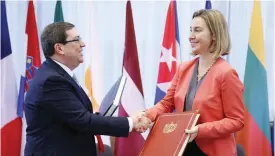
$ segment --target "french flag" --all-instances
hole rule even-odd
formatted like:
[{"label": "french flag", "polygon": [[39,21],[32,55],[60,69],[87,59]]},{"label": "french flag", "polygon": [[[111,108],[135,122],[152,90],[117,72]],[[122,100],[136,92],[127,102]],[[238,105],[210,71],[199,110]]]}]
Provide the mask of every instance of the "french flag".
[{"label": "french flag", "polygon": [[177,70],[178,63],[177,54],[180,54],[180,45],[179,30],[177,12],[177,8],[176,1],[171,1],[169,5],[169,6],[166,19],[166,23],[165,27],[163,40],[161,53],[159,67],[159,71],[158,75],[156,91],[155,100],[155,104],[157,103],[164,97]]},{"label": "french flag", "polygon": [[19,156],[21,148],[22,128],[22,121],[21,117],[17,113],[17,95],[18,97],[16,82],[16,78],[14,70],[12,55],[11,42],[10,44],[9,30],[7,20],[6,9],[6,5],[5,1],[1,1],[1,156]]}]

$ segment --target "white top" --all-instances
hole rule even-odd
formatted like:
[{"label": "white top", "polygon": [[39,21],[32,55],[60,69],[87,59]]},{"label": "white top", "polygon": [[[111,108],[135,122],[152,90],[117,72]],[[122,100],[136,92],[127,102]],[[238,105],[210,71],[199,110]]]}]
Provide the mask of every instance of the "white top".
[{"label": "white top", "polygon": [[72,78],[74,74],[72,70],[70,69],[65,65],[55,60],[52,61],[56,62],[59,66],[60,65]]}]

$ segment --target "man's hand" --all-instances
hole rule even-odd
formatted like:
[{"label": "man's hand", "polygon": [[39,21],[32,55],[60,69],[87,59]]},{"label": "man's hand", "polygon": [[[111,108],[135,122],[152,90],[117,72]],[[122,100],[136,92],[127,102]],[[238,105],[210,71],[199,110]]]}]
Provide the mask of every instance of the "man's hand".
[{"label": "man's hand", "polygon": [[146,115],[147,117],[146,112],[138,112],[140,113],[136,113],[133,117],[131,117],[133,121],[133,131],[135,131],[141,133],[145,132],[146,130],[152,126],[152,124],[151,120],[146,117]]},{"label": "man's hand", "polygon": [[186,129],[185,132],[191,135],[189,141],[190,142],[192,142],[196,137],[198,133],[199,127],[197,126],[195,126],[190,129],[191,130]]}]

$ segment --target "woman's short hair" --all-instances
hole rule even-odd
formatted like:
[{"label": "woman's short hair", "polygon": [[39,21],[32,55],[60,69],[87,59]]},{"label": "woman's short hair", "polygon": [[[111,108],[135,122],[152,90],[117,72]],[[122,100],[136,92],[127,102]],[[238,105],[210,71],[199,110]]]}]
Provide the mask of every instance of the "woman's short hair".
[{"label": "woman's short hair", "polygon": [[204,20],[212,35],[216,38],[212,44],[212,45],[209,52],[214,53],[214,56],[217,57],[227,55],[230,53],[231,45],[231,43],[227,25],[226,21],[223,15],[220,11],[212,9],[208,10],[209,9],[202,9],[195,12],[194,13],[192,19],[197,18],[195,17],[200,17]]}]

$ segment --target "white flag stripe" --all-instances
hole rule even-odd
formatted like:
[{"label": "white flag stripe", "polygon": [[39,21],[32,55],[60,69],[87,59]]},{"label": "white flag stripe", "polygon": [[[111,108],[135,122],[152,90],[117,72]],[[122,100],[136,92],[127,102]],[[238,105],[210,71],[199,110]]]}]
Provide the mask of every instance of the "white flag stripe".
[{"label": "white flag stripe", "polygon": [[84,9],[88,10],[89,13],[86,18],[88,23],[87,26],[88,26],[87,31],[85,36],[87,40],[85,50],[85,62],[84,60],[85,67],[85,71],[89,66],[91,70],[91,71],[93,91],[93,95],[95,98],[97,103],[100,104],[104,96],[104,82],[103,84],[104,78],[104,68],[104,64],[101,51],[99,45],[100,47],[99,40],[99,36],[96,30],[96,21],[95,17],[94,12],[93,2],[87,2],[91,5],[84,5],[83,8]]},{"label": "white flag stripe", "polygon": [[[127,78],[127,79],[121,100],[121,104],[122,104],[124,109],[127,113],[130,116],[138,112],[145,110],[145,106],[144,99],[142,95],[129,75],[127,71],[123,67],[123,76],[124,74]],[[146,141],[146,139],[147,137],[150,131],[149,132],[149,128],[147,131],[141,134]]]},{"label": "white flag stripe", "polygon": [[5,125],[13,120],[17,117],[17,96],[16,79],[13,67],[12,55],[8,55],[10,56],[7,56],[1,60],[1,128]]},{"label": "white flag stripe", "polygon": [[160,88],[160,90],[166,93],[169,88],[171,84],[171,80],[170,82],[160,83],[156,85]]},{"label": "white flag stripe", "polygon": [[[83,52],[84,54],[84,64],[83,62],[84,68],[84,74],[82,77],[82,87],[85,91],[88,95],[89,93],[88,88],[90,88],[91,86],[86,86],[85,82],[87,69],[88,71],[89,69],[91,74],[90,77],[90,81],[92,85],[92,89],[92,94],[97,104],[100,105],[102,100],[104,96],[104,64],[101,50],[99,40],[100,40],[96,26],[96,17],[94,13],[95,5],[94,7],[94,2],[90,1],[88,3],[88,1],[79,5],[79,9],[83,10],[83,11],[89,13],[84,16],[80,19],[87,22],[87,24],[79,26],[80,28],[81,26],[81,36],[83,37],[83,41],[87,44],[86,45]],[[101,138],[102,136],[103,143],[107,145],[111,145],[110,141],[110,137],[102,135]],[[97,142],[97,139],[94,140]]]},{"label": "white flag stripe", "polygon": [[125,85],[124,91],[121,100],[121,102],[125,111],[126,111],[129,116],[130,116],[139,111],[141,111],[145,110],[144,101],[143,96],[142,95],[133,81],[124,67],[123,70],[123,76],[124,74],[127,78],[127,81]]}]

